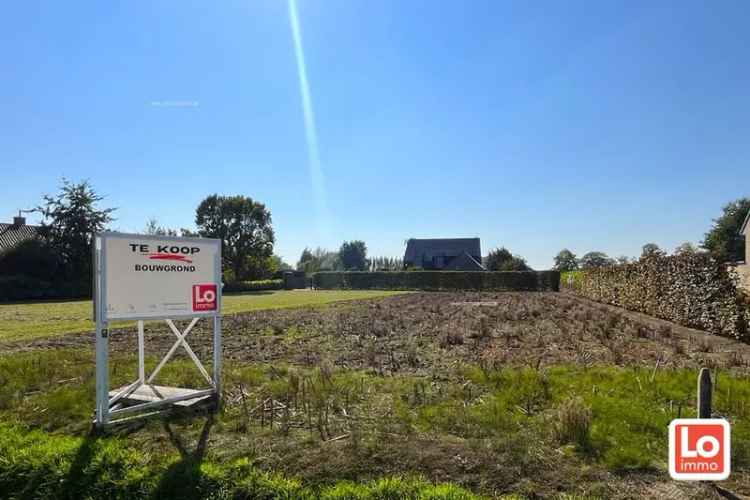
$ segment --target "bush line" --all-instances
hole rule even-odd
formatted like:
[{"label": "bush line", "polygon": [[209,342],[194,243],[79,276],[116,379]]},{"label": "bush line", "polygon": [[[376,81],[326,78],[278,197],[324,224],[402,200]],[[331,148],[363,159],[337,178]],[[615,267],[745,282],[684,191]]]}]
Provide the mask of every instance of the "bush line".
[{"label": "bush line", "polygon": [[313,287],[321,289],[365,289],[438,291],[449,290],[504,291],[559,291],[560,273],[555,271],[468,272],[460,271],[407,271],[405,272],[318,272],[313,275]]},{"label": "bush line", "polygon": [[750,302],[738,287],[738,276],[726,265],[718,262],[705,253],[669,256],[649,256],[635,263],[564,273],[561,280],[563,289],[595,301],[618,306],[630,310],[643,313],[690,327],[746,341],[750,340],[747,329],[750,322]]}]

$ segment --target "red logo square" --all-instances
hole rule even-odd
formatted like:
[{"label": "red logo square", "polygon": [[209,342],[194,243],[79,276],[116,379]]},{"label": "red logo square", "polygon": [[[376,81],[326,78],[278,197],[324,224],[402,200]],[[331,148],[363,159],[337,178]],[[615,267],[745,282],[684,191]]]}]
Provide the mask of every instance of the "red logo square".
[{"label": "red logo square", "polygon": [[723,419],[676,419],[671,422],[669,429],[669,469],[671,477],[678,480],[722,480],[727,479],[730,473],[730,430],[729,423]]},{"label": "red logo square", "polygon": [[197,284],[192,287],[193,311],[213,311],[217,309],[217,286],[214,284]]}]

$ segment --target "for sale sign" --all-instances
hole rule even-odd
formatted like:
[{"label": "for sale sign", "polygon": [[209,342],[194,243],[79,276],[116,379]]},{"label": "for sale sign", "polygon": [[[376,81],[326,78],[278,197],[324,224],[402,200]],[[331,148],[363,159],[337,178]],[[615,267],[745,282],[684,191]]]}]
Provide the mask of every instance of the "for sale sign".
[{"label": "for sale sign", "polygon": [[125,319],[169,318],[185,316],[217,315],[220,305],[221,275],[221,246],[219,240],[198,238],[180,238],[112,233],[97,235],[95,252],[98,269],[95,296],[103,302],[102,312],[104,320]]},{"label": "for sale sign", "polygon": [[669,426],[669,471],[672,478],[679,480],[722,480],[727,479],[730,473],[730,430],[729,423],[723,419],[674,419]]}]

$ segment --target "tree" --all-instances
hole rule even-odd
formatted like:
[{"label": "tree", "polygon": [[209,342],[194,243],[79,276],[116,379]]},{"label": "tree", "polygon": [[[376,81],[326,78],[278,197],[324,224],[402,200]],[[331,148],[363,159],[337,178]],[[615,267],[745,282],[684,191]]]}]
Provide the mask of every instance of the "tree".
[{"label": "tree", "polygon": [[231,270],[231,277],[235,280],[243,280],[249,277],[248,267],[256,265],[272,255],[275,237],[271,222],[271,215],[264,205],[247,196],[222,196],[215,194],[209,196],[202,201],[196,210],[196,224],[199,236],[220,239],[222,243],[222,255],[226,269]]},{"label": "tree", "polygon": [[527,264],[524,258],[517,255],[513,255],[509,250],[504,247],[491,250],[485,259],[485,267],[491,271],[527,271],[532,269]]},{"label": "tree", "polygon": [[270,257],[272,263],[271,267],[273,268],[273,272],[282,271],[292,270],[293,269],[291,265],[284,261],[282,257],[278,255],[274,254]]},{"label": "tree", "polygon": [[744,260],[744,239],[739,233],[745,219],[750,211],[750,198],[742,198],[729,203],[723,207],[723,214],[718,218],[713,220],[713,224],[710,230],[706,233],[701,246],[712,254],[719,262],[732,262]]},{"label": "tree", "polygon": [[578,262],[575,254],[566,248],[563,249],[555,256],[553,269],[562,272],[570,271],[578,269]]},{"label": "tree", "polygon": [[45,195],[41,206],[35,208],[43,217],[40,230],[40,236],[57,254],[59,260],[61,273],[57,276],[68,283],[73,283],[82,291],[90,289],[91,275],[92,242],[94,234],[102,232],[113,219],[111,215],[115,208],[98,209],[97,204],[104,198],[96,193],[87,180],[76,184],[63,178],[60,193],[54,196]]},{"label": "tree", "polygon": [[358,240],[354,240],[349,242],[344,241],[339,250],[339,259],[344,269],[348,271],[351,270],[364,271],[368,266],[368,262],[366,257],[367,253],[365,242]]},{"label": "tree", "polygon": [[674,255],[686,255],[695,254],[699,252],[699,248],[690,242],[684,242],[675,248]]},{"label": "tree", "polygon": [[313,261],[313,255],[309,248],[305,247],[296,266],[296,269],[301,271],[306,270],[306,266],[309,266]]},{"label": "tree", "polygon": [[309,274],[320,271],[334,271],[342,268],[339,253],[327,250],[317,246],[315,250],[311,251],[307,248],[304,249],[300,258],[297,264],[297,269],[302,270]]},{"label": "tree", "polygon": [[146,227],[144,229],[144,233],[148,235],[171,236],[177,236],[178,234],[176,230],[170,228],[166,228],[159,225],[157,218],[150,218],[147,223]]},{"label": "tree", "polygon": [[644,259],[654,257],[661,257],[667,255],[657,244],[653,243],[648,243],[643,245],[641,254],[640,259]]},{"label": "tree", "polygon": [[584,269],[590,269],[608,266],[615,264],[605,253],[597,251],[587,252],[581,259],[580,262],[580,266]]}]

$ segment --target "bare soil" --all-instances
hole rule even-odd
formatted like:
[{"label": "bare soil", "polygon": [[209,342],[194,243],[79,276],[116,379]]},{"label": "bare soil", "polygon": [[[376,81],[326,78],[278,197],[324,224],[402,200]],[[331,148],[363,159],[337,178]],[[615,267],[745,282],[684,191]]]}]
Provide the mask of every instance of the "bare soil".
[{"label": "bare soil", "polygon": [[[260,311],[226,316],[222,319],[224,358],[239,362],[284,363],[313,366],[326,359],[338,367],[376,369],[381,374],[405,373],[431,375],[451,372],[457,363],[485,363],[491,366],[516,365],[542,366],[565,363],[584,365],[603,363],[621,366],[658,364],[662,368],[697,368],[705,366],[726,369],[738,374],[750,374],[750,345],[681,326],[648,316],[561,293],[424,293],[336,304],[323,308],[306,308]],[[72,334],[66,336],[0,345],[0,349],[7,352],[66,347],[93,348],[92,334]],[[146,324],[146,344],[150,353],[166,352],[176,339],[165,323]],[[208,322],[200,320],[187,339],[197,354],[210,356],[211,342]],[[135,330],[112,330],[109,344],[113,352],[136,352]]]}]

